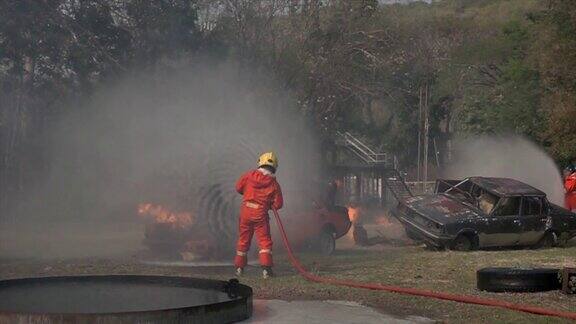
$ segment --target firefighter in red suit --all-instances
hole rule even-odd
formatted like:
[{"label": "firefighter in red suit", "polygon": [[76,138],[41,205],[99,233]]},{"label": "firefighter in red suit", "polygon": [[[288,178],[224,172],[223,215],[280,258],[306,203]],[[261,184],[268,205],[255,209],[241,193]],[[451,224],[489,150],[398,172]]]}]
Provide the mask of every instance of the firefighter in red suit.
[{"label": "firefighter in red suit", "polygon": [[275,177],[275,173],[278,166],[278,159],[274,153],[269,152],[261,155],[258,161],[258,169],[249,171],[240,177],[236,184],[236,188],[237,192],[243,195],[242,204],[240,209],[239,230],[239,234],[235,259],[236,274],[240,277],[243,273],[243,269],[247,263],[247,255],[254,232],[255,233],[259,244],[259,260],[262,267],[262,274],[265,279],[272,276],[272,268],[273,264],[272,255],[272,243],[270,231],[270,227],[268,211],[271,209],[280,209],[283,204],[283,199],[281,189]]},{"label": "firefighter in red suit", "polygon": [[565,195],[565,207],[572,211],[576,211],[576,167],[573,163],[565,169],[565,174],[564,187],[566,192]]}]

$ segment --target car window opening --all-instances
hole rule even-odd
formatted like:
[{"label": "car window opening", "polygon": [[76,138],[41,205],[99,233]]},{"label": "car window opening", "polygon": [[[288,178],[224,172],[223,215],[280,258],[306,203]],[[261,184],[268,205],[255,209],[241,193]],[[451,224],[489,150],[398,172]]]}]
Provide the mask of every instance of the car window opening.
[{"label": "car window opening", "polygon": [[490,213],[496,204],[498,200],[497,196],[489,193],[483,189],[475,185],[468,179],[466,179],[452,186],[444,192],[456,198],[463,203],[474,207],[482,209],[486,214]]},{"label": "car window opening", "polygon": [[542,199],[539,197],[525,197],[523,198],[523,202],[522,211],[523,215],[540,215],[542,212]]},{"label": "car window opening", "polygon": [[485,214],[490,215],[492,212],[498,201],[498,197],[485,191],[481,190],[477,198],[478,206]]},{"label": "car window opening", "polygon": [[450,189],[449,187],[445,192],[445,193],[469,203],[474,203],[474,199],[472,197],[470,193],[470,190],[472,186],[471,182],[467,179],[466,179],[454,185],[450,185]]},{"label": "car window opening", "polygon": [[504,216],[519,215],[520,207],[520,197],[504,197],[500,199],[498,204],[493,214],[495,216]]}]

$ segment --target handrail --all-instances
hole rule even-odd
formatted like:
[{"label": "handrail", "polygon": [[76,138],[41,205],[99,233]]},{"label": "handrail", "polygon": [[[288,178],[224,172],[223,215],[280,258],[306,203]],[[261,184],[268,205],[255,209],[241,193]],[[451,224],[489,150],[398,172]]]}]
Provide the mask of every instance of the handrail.
[{"label": "handrail", "polygon": [[368,156],[367,156],[364,154],[359,153],[358,151],[350,149],[352,150],[349,151],[351,151],[366,163],[372,163],[373,161],[374,160],[369,160]]},{"label": "handrail", "polygon": [[369,156],[374,155],[373,151],[370,150],[366,145],[355,138],[350,136],[348,133],[346,136],[345,134],[345,140],[355,148],[367,156]]},{"label": "handrail", "polygon": [[350,138],[359,145],[362,146],[368,151],[372,154],[376,154],[373,150],[360,140],[351,134],[352,133],[346,132],[345,135],[348,138]]},{"label": "handrail", "polygon": [[388,153],[377,153],[371,148],[366,144],[352,134],[348,132],[343,133],[339,132],[337,134],[343,139],[345,144],[349,147],[351,151],[366,163],[387,163]]},{"label": "handrail", "polygon": [[348,140],[354,144],[363,148],[371,155],[374,156],[385,156],[388,154],[384,153],[377,153],[371,148],[359,139],[354,136],[348,132],[346,132],[345,135]]}]

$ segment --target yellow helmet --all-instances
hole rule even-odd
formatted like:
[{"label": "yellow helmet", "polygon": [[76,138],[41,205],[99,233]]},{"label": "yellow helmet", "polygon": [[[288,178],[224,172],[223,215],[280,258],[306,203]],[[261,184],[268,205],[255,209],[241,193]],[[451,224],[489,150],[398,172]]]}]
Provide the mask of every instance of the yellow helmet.
[{"label": "yellow helmet", "polygon": [[265,165],[270,166],[277,170],[278,166],[278,159],[275,153],[271,152],[266,152],[261,155],[258,160],[258,167],[267,166]]}]

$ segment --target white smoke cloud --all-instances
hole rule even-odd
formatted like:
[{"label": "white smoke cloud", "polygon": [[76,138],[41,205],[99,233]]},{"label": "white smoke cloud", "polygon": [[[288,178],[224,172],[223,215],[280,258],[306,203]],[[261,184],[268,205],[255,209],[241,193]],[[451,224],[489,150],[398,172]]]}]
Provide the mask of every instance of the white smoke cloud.
[{"label": "white smoke cloud", "polygon": [[[19,209],[10,214],[13,224],[0,227],[0,255],[53,256],[93,256],[140,246],[143,234],[135,208],[141,202],[165,204],[175,209],[191,211],[199,217],[217,217],[199,213],[200,197],[204,188],[216,185],[222,190],[223,199],[240,199],[234,190],[234,183],[243,172],[256,167],[258,153],[273,150],[278,154],[280,162],[277,176],[286,193],[286,202],[288,206],[298,201],[297,193],[308,184],[306,180],[319,173],[319,160],[317,136],[298,111],[295,100],[269,77],[229,63],[199,63],[192,66],[184,66],[170,74],[154,75],[143,73],[109,84],[107,88],[98,90],[89,101],[71,109],[73,113],[65,116],[48,131],[44,147],[50,163],[49,174],[38,182],[38,187],[22,196]],[[230,237],[236,234],[238,209],[213,208],[220,218],[214,225]],[[122,228],[125,234],[119,233],[115,228]]]},{"label": "white smoke cloud", "polygon": [[444,170],[444,177],[451,178],[463,178],[473,176],[502,177],[512,178],[526,183],[545,192],[551,202],[563,206],[564,193],[560,171],[550,156],[535,144],[524,138],[512,136],[502,137],[492,137],[487,136],[470,139],[464,139],[457,141],[454,147],[454,162]]}]

